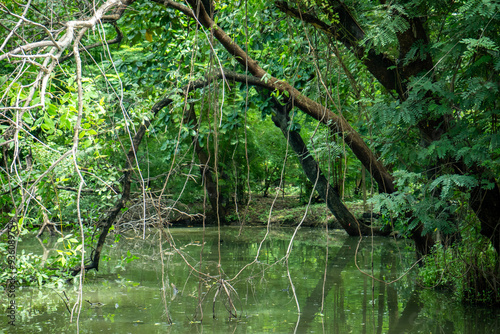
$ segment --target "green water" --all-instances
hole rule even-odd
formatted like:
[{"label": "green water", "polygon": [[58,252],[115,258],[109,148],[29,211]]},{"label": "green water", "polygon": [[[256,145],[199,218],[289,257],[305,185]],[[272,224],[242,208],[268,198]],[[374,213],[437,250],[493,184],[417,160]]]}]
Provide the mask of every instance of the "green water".
[{"label": "green water", "polygon": [[[225,228],[221,230],[220,243],[217,229],[170,229],[177,251],[164,241],[160,251],[159,234],[151,231],[144,240],[132,234],[123,235],[118,243],[113,243],[111,235],[100,269],[87,274],[83,288],[83,300],[105,304],[95,307],[85,301],[78,316],[77,309],[71,323],[69,313],[60,295],[65,291],[70,300],[67,306],[72,307],[77,299],[78,285],[66,285],[56,289],[18,288],[16,292],[17,313],[15,327],[8,325],[2,313],[1,333],[95,333],[351,333],[500,333],[500,311],[495,309],[467,307],[455,302],[450,294],[422,289],[415,285],[415,273],[412,269],[407,275],[403,275],[414,263],[414,254],[406,243],[385,238],[350,238],[341,233],[301,228],[297,233],[288,261],[284,259],[294,229],[272,229],[262,246],[256,261],[257,252],[266,232],[260,228],[244,228],[240,234],[238,228]],[[42,245],[33,237],[25,237],[19,248],[26,252],[43,253]],[[46,250],[59,247],[54,240],[47,240]],[[128,254],[139,258],[128,263]],[[251,264],[238,275],[234,277],[246,264]],[[195,271],[211,275],[211,279]],[[47,255],[55,255],[52,249]],[[173,324],[168,323],[169,316]]]}]

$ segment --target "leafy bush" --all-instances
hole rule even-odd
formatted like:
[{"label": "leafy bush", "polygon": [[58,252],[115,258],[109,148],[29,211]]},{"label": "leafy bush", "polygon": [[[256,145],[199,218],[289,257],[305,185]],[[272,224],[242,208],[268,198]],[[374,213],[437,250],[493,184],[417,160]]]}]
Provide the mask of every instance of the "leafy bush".
[{"label": "leafy bush", "polygon": [[46,261],[42,255],[38,255],[31,253],[26,253],[23,249],[20,254],[16,254],[16,265],[15,277],[12,270],[10,270],[7,261],[7,243],[0,243],[0,254],[2,259],[0,262],[0,286],[4,286],[9,279],[15,279],[17,285],[40,286],[61,286],[65,280],[71,278],[70,275],[60,270],[48,269],[43,265]]},{"label": "leafy bush", "polygon": [[419,273],[419,281],[425,287],[450,289],[453,292],[458,300],[469,303],[496,304],[500,304],[500,296],[498,276],[497,257],[496,252],[486,240],[482,240],[479,242],[473,242],[467,241],[452,247],[443,247],[441,244],[436,246],[433,253],[425,258],[423,267]]}]

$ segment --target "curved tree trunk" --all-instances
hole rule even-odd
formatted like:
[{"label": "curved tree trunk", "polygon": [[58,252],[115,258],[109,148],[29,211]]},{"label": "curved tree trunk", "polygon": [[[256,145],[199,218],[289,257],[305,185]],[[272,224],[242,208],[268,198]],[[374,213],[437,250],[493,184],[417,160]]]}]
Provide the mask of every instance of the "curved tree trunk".
[{"label": "curved tree trunk", "polygon": [[[287,82],[279,80],[268,73],[238,45],[212,20],[206,12],[201,10],[197,18],[202,25],[210,29],[214,36],[237,61],[255,77],[262,80],[265,87],[271,90],[276,90],[282,93],[286,93],[293,101],[294,105],[310,116],[321,122],[330,126],[335,133],[342,132],[346,143],[364,166],[371,172],[381,191],[391,193],[395,191],[393,178],[384,165],[379,161],[377,156],[373,152],[366,144],[361,137],[350,125],[343,116],[336,114],[327,108],[305,96]],[[181,11],[189,17],[195,17],[193,10],[179,3],[169,0],[159,1],[158,2]],[[196,0],[188,1],[195,9],[197,4]]]},{"label": "curved tree trunk", "polygon": [[342,202],[338,193],[330,184],[318,165],[317,161],[313,158],[300,135],[297,131],[291,130],[289,128],[290,119],[288,115],[292,104],[282,105],[273,96],[275,115],[272,116],[272,120],[281,131],[291,147],[297,155],[303,170],[310,182],[315,185],[315,189],[327,205],[327,206],[347,233],[351,236],[368,235],[374,234],[381,235],[388,235],[390,232],[383,232],[378,229],[373,229],[365,225],[357,220]]},{"label": "curved tree trunk", "polygon": [[[244,69],[263,82],[265,87],[272,90],[276,90],[282,93],[286,93],[297,107],[307,114],[331,127],[334,132],[343,132],[345,142],[351,149],[356,156],[370,173],[377,183],[381,192],[391,193],[395,192],[393,177],[377,157],[366,144],[361,137],[348,123],[342,116],[334,113],[318,103],[301,94],[299,91],[286,82],[277,79],[273,77],[268,73],[238,45],[218,26],[204,10],[198,10],[196,18],[200,24],[209,29],[213,35],[240,64]],[[416,248],[423,250],[424,255],[428,253],[433,246],[434,242],[430,235],[423,236],[419,235],[419,228],[413,230],[412,237],[416,244],[419,243]],[[195,18],[195,13],[190,8],[171,0],[156,0],[154,1],[181,11],[186,15]],[[194,8],[198,8],[196,0],[188,0],[189,4]],[[422,238],[426,241],[421,243]]]}]

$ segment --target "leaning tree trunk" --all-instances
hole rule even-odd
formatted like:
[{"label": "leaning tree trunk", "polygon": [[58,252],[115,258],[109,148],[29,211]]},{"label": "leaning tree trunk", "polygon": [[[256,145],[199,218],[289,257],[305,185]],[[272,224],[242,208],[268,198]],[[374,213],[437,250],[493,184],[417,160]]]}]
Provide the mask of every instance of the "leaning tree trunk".
[{"label": "leaning tree trunk", "polygon": [[[93,269],[98,270],[99,266],[100,256],[110,229],[115,222],[118,215],[125,206],[130,197],[131,185],[131,177],[136,159],[136,153],[141,142],[151,122],[162,109],[174,101],[169,97],[168,96],[156,103],[152,108],[153,117],[149,120],[145,120],[141,125],[132,140],[131,146],[127,154],[124,172],[122,182],[122,192],[120,197],[104,219],[99,224],[102,229],[95,249],[91,255],[91,263],[82,268],[79,265],[71,269],[73,275],[77,275],[82,269],[87,270]],[[213,78],[206,80],[198,80],[190,83],[182,89],[182,95],[186,96],[190,91],[207,86]]]},{"label": "leaning tree trunk", "polygon": [[[125,206],[130,197],[131,187],[131,177],[136,156],[136,153],[145,133],[151,122],[147,119],[139,128],[132,140],[131,146],[126,157],[126,166],[122,183],[122,193],[120,198],[109,212],[108,216],[102,221],[100,225],[102,229],[96,248],[91,255],[91,263],[85,266],[85,270],[94,269],[98,271],[99,268],[100,256],[106,240],[109,230],[116,220],[117,216]],[[163,104],[164,100],[152,107],[155,116],[164,106],[169,104],[171,101],[169,98],[168,103]],[[79,266],[72,269],[73,276],[77,274],[83,269]]]},{"label": "leaning tree trunk", "polygon": [[281,131],[291,147],[297,155],[303,170],[310,182],[315,185],[315,189],[343,228],[350,236],[369,235],[373,233],[379,235],[388,235],[388,232],[383,232],[378,229],[370,228],[357,220],[342,202],[336,190],[330,184],[318,165],[317,161],[313,158],[299,133],[289,129],[289,125],[290,119],[288,114],[292,106],[291,102],[284,106],[279,103],[275,97],[273,99],[275,115],[272,116],[272,120]]},{"label": "leaning tree trunk", "polygon": [[[474,211],[481,224],[480,234],[490,239],[492,244],[500,258],[500,189],[497,182],[491,182],[496,180],[492,177],[489,178],[487,178],[489,182],[493,183],[493,187],[490,189],[485,189],[480,178],[479,180],[479,184],[471,190],[471,196],[469,204]],[[474,169],[478,170],[479,166]]]}]

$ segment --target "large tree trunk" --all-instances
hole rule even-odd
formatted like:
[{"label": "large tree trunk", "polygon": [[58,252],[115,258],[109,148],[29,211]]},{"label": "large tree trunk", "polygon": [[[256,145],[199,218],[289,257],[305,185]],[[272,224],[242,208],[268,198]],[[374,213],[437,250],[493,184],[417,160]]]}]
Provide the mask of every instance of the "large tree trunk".
[{"label": "large tree trunk", "polygon": [[[200,10],[197,16],[190,8],[171,0],[154,0],[157,2],[176,9],[182,12],[186,15],[197,19],[199,23],[209,29],[213,35],[240,64],[244,69],[249,71],[254,76],[260,79],[266,78],[262,82],[262,86],[272,90],[276,90],[282,93],[286,93],[297,107],[307,114],[329,126],[335,132],[342,132],[344,140],[359,160],[365,166],[377,183],[381,192],[391,193],[395,192],[393,177],[372,151],[366,144],[361,137],[348,123],[342,116],[334,113],[318,103],[301,94],[299,91],[286,82],[278,80],[262,69],[254,59],[250,58],[246,52],[238,45],[219,27],[214,22],[207,13],[202,10]],[[427,242],[418,246],[418,248],[424,249],[424,254],[428,253],[434,242],[430,236],[426,236]],[[412,235],[416,243],[422,238],[414,233]],[[196,7],[196,0],[188,0],[191,6]]]},{"label": "large tree trunk", "polygon": [[[238,45],[219,27],[211,19],[208,14],[200,10],[199,16],[196,17],[200,23],[211,30],[214,36],[239,63],[244,68],[254,76],[260,79],[266,77],[264,86],[270,90],[276,90],[280,92],[285,93],[293,100],[294,105],[317,120],[330,126],[335,133],[340,132],[344,133],[344,140],[364,166],[371,172],[379,187],[382,191],[390,193],[394,192],[394,185],[392,176],[378,158],[366,144],[360,136],[341,115],[338,115],[316,102],[303,95],[288,83],[271,76],[253,59]],[[190,17],[194,17],[193,11],[189,8],[171,0],[159,1],[166,5],[179,10]],[[187,1],[196,9],[196,0]]]},{"label": "large tree trunk", "polygon": [[317,162],[310,153],[298,131],[289,129],[290,119],[288,115],[291,108],[291,103],[284,106],[279,103],[275,97],[273,99],[275,114],[272,119],[276,126],[281,129],[282,133],[297,156],[304,172],[311,183],[315,184],[315,189],[327,205],[327,206],[347,233],[351,236],[368,235],[374,234],[381,235],[388,235],[390,232],[383,232],[379,229],[371,228],[358,221],[342,202],[338,193],[330,184],[320,168]]},{"label": "large tree trunk", "polygon": [[[497,183],[494,184],[492,189],[484,189],[479,179],[479,185],[473,188],[471,192],[470,206],[474,211],[481,224],[480,233],[491,240],[493,246],[500,258],[500,190]],[[490,178],[489,181],[493,178]]]}]

